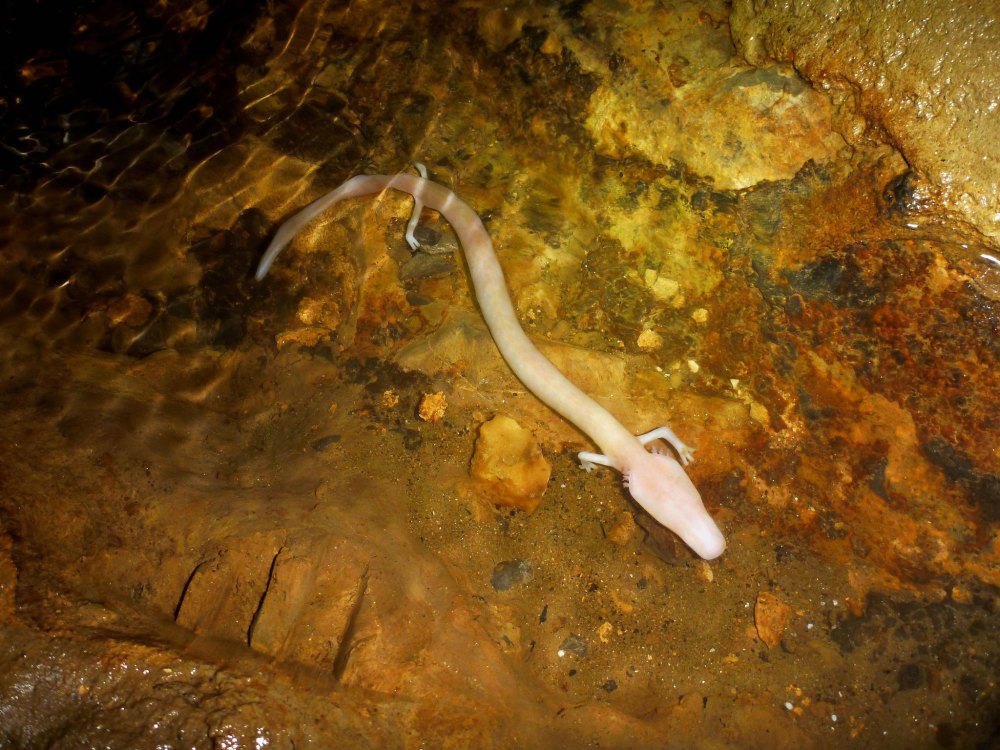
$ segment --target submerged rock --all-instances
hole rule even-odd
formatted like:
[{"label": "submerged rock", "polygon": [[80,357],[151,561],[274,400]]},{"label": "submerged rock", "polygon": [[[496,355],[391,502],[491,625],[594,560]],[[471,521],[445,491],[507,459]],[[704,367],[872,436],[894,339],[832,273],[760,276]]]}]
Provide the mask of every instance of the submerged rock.
[{"label": "submerged rock", "polygon": [[533,568],[530,562],[523,560],[513,560],[498,563],[495,567],[491,579],[491,584],[496,591],[506,591],[518,584],[525,583],[531,580],[533,576]]},{"label": "submerged rock", "polygon": [[759,637],[771,648],[775,647],[780,644],[785,629],[790,621],[792,613],[791,607],[783,602],[776,596],[768,592],[759,592],[756,601],[754,615],[756,629]]},{"label": "submerged rock", "polygon": [[575,634],[569,634],[560,645],[557,651],[558,657],[563,657],[567,654],[573,654],[580,658],[586,657],[588,650],[587,641]]},{"label": "submerged rock", "polygon": [[532,512],[536,509],[546,488],[552,469],[531,434],[510,417],[500,415],[481,425],[471,466],[471,476],[479,482],[494,503]]}]

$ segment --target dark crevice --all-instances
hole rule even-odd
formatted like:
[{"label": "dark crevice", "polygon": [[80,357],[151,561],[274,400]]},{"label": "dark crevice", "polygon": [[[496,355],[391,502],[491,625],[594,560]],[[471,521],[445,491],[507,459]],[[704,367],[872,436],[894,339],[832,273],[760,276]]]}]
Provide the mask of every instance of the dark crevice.
[{"label": "dark crevice", "polygon": [[196,576],[205,566],[209,561],[203,560],[195,566],[187,578],[183,586],[179,597],[173,612],[173,619],[175,623],[177,622],[184,602],[192,584]]},{"label": "dark crevice", "polygon": [[247,645],[252,647],[254,630],[257,624],[266,599],[273,581],[278,559],[284,549],[284,545],[277,550],[273,557],[269,568],[266,582],[251,620],[247,633]]}]

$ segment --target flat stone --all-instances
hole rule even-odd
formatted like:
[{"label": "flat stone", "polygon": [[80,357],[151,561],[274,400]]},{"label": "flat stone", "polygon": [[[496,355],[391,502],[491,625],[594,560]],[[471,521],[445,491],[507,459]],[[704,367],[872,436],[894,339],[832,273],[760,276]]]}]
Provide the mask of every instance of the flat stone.
[{"label": "flat stone", "polygon": [[588,650],[587,642],[579,636],[575,634],[569,634],[560,645],[557,654],[561,656],[571,653],[581,658],[586,657]]},{"label": "flat stone", "polygon": [[531,580],[533,576],[533,569],[531,563],[525,560],[513,560],[498,563],[495,567],[491,579],[491,584],[496,591],[507,591],[519,584],[525,583]]}]

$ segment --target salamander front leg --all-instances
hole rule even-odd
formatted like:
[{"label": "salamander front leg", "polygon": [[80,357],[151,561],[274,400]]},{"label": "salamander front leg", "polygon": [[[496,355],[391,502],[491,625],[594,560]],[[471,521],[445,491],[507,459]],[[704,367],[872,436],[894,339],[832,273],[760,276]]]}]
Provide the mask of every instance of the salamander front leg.
[{"label": "salamander front leg", "polygon": [[674,432],[667,426],[663,426],[636,437],[644,446],[653,441],[658,439],[662,439],[670,443],[677,453],[680,459],[681,465],[687,465],[694,460],[694,449],[688,446],[680,440]]},{"label": "salamander front leg", "polygon": [[581,467],[586,471],[591,471],[598,465],[615,468],[611,460],[602,454],[590,452],[579,452],[578,457]]}]

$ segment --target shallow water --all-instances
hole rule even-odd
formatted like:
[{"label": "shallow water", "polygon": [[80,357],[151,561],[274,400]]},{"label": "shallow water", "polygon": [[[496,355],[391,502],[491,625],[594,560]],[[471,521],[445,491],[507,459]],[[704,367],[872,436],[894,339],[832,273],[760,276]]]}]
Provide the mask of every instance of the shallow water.
[{"label": "shallow water", "polygon": [[[725,4],[509,6],[505,8],[306,2],[272,8],[200,3],[53,13],[50,42],[21,38],[7,55],[11,95],[5,98],[0,327],[3,343],[0,598],[0,743],[16,747],[969,747],[995,742],[1000,475],[997,435],[997,294],[990,249],[909,203],[898,155],[849,149],[829,127],[830,111],[792,72],[741,67],[729,40]],[[478,210],[491,233],[524,326],[550,358],[637,433],[667,421],[699,451],[690,473],[729,542],[723,558],[703,563],[629,501],[612,472],[581,473],[573,456],[591,444],[522,388],[501,360],[477,311],[453,233],[428,211],[418,234],[429,251],[412,255],[402,237],[411,204],[401,194],[340,204],[299,236],[260,285],[251,273],[278,222],[354,173],[402,170],[417,159]],[[467,474],[480,424],[501,413],[530,430],[553,469],[542,503],[531,515],[493,504]],[[421,401],[440,392],[446,406],[439,422],[420,417]],[[493,573],[509,562],[530,572],[499,591]],[[768,604],[788,623],[767,628]]]}]

